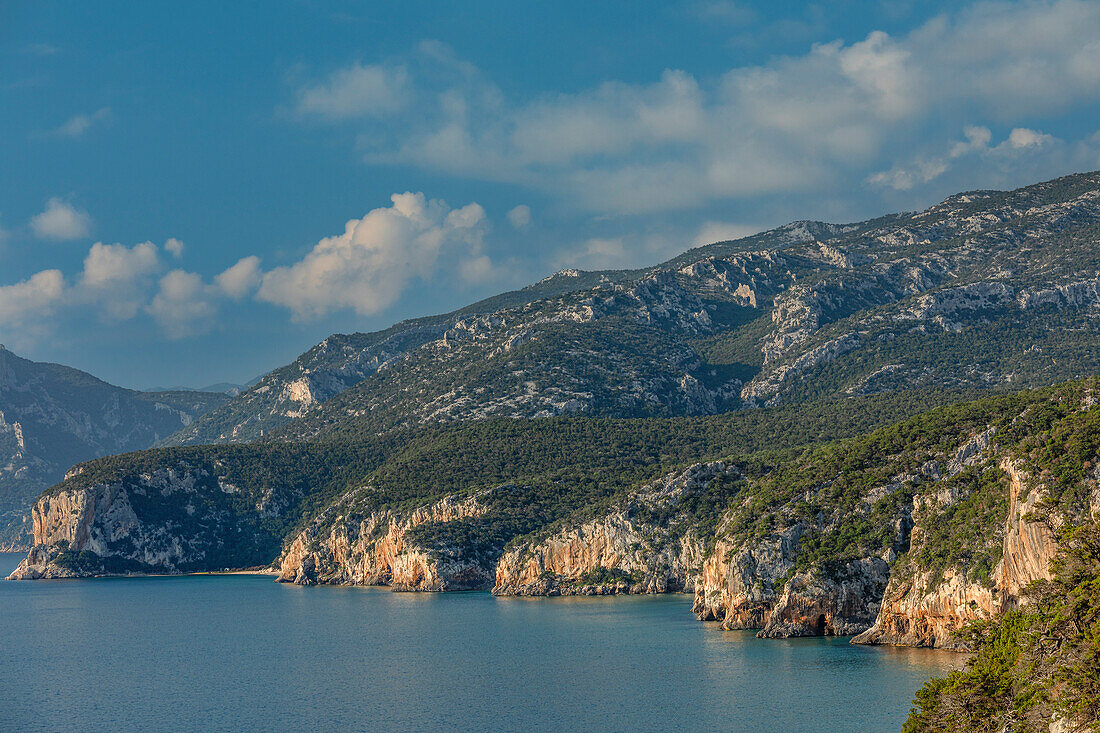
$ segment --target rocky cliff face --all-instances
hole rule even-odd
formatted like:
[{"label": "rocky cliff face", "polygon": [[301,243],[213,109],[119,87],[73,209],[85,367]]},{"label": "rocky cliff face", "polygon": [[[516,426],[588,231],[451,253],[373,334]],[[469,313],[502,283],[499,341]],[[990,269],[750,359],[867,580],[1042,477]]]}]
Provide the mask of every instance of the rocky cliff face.
[{"label": "rocky cliff face", "polygon": [[104,455],[147,448],[190,423],[200,415],[225,403],[229,395],[194,392],[143,393],[116,387],[83,372],[56,364],[34,362],[21,358],[0,346],[0,548],[23,548],[31,543],[30,507],[36,496],[61,479],[66,469],[77,462]]},{"label": "rocky cliff face", "polygon": [[[1052,529],[1064,514],[1050,512],[1056,496],[1024,467],[1036,459],[1036,445],[1087,444],[1100,412],[1088,386],[1061,389],[1031,402],[1012,396],[943,410],[855,439],[810,449],[694,464],[627,492],[600,512],[557,515],[527,511],[526,502],[544,500],[540,492],[569,492],[560,482],[539,491],[512,484],[442,496],[363,483],[341,493],[292,536],[304,496],[344,485],[344,475],[316,471],[363,459],[335,454],[331,445],[229,447],[169,450],[172,460],[153,460],[125,470],[117,460],[79,465],[62,485],[38,499],[31,515],[36,545],[12,578],[69,577],[107,573],[179,572],[275,563],[281,581],[302,584],[374,584],[419,591],[490,589],[499,596],[693,592],[695,615],[730,629],[755,629],[761,637],[857,635],[858,642],[955,648],[954,632],[972,620],[990,618],[1017,604],[1029,582],[1047,577],[1055,548]],[[1100,504],[1098,472],[1083,463],[1060,466],[1061,476],[1082,468],[1087,499]]]},{"label": "rocky cliff face", "polygon": [[[1043,488],[1024,474],[1017,461],[1005,456],[999,464],[1007,476],[1008,510],[1003,527],[996,533],[1002,545],[1001,558],[988,581],[970,580],[956,568],[947,569],[940,578],[913,568],[911,563],[898,568],[891,579],[880,614],[874,625],[854,639],[854,643],[961,648],[966,644],[952,636],[969,622],[991,618],[1018,605],[1027,585],[1036,580],[1050,580],[1051,564],[1057,549],[1050,520],[1036,519],[1033,514],[1043,495]],[[913,544],[920,546],[922,517],[919,508],[914,514],[917,524],[913,532]]]},{"label": "rocky cliff face", "polygon": [[[32,508],[34,546],[28,556],[11,575],[9,579],[26,579],[76,577],[82,574],[79,568],[64,562],[62,555],[85,552],[100,557],[116,556],[116,551],[124,542],[137,550],[117,557],[116,567],[127,565],[135,569],[142,567],[171,567],[182,559],[184,548],[173,538],[162,545],[159,551],[153,549],[156,544],[152,537],[140,537],[142,529],[130,503],[128,491],[118,484],[94,489],[65,490],[41,498]],[[108,564],[102,568],[107,573]]]},{"label": "rocky cliff face", "polygon": [[[197,451],[168,464],[135,473],[117,474],[94,464],[76,466],[65,482],[39,497],[32,508],[33,548],[10,578],[25,579],[140,573],[172,573],[266,566],[277,553],[283,527],[289,522],[304,491],[292,481],[272,485],[254,477],[255,464],[231,455],[212,462]],[[296,466],[288,461],[282,471],[292,476]]]},{"label": "rocky cliff face", "polygon": [[639,271],[599,273],[565,271],[536,285],[448,314],[402,323],[380,333],[332,336],[224,407],[173,436],[174,444],[308,439],[336,428],[375,433],[406,426],[497,417],[542,417],[576,413],[605,416],[706,415],[740,408],[924,387],[979,388],[1049,384],[1100,370],[1089,336],[1100,304],[1100,265],[1092,231],[1100,217],[1100,173],[1072,176],[1009,192],[980,191],[954,196],[926,210],[847,225],[798,222],[742,239],[698,247],[658,266]]},{"label": "rocky cliff face", "polygon": [[465,561],[456,557],[453,548],[439,547],[427,548],[410,541],[409,530],[431,523],[445,523],[481,515],[485,509],[476,497],[462,499],[447,497],[435,503],[409,511],[383,510],[360,516],[350,508],[363,490],[351,492],[333,507],[321,515],[291,541],[278,562],[279,570],[278,580],[302,585],[323,584],[385,585],[397,590],[433,591],[487,589],[491,584],[491,568],[475,561]]},{"label": "rocky cliff face", "polygon": [[495,595],[599,595],[621,593],[657,593],[691,591],[705,555],[706,540],[680,510],[686,499],[705,493],[718,479],[735,480],[741,476],[736,467],[723,461],[696,465],[670,475],[637,491],[612,513],[576,526],[563,527],[543,539],[522,544],[508,550],[496,565]]},{"label": "rocky cliff face", "polygon": [[871,557],[850,561],[839,566],[798,571],[795,564],[799,540],[805,528],[797,525],[747,546],[718,541],[696,584],[693,611],[700,620],[719,621],[724,629],[757,629],[763,638],[784,638],[794,636],[849,635],[863,631],[875,621],[889,575],[889,564],[881,558]]}]

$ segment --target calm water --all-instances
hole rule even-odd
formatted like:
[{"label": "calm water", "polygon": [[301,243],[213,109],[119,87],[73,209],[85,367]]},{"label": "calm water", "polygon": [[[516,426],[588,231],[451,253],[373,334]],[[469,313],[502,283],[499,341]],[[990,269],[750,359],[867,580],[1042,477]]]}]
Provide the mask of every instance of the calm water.
[{"label": "calm water", "polygon": [[[943,652],[852,647],[843,640],[761,641],[746,632],[725,632],[694,620],[687,596],[579,599],[496,599],[486,593],[396,594],[382,589],[293,587],[258,575],[0,583],[0,731],[230,730],[593,730],[898,731],[916,689],[929,677],[960,664],[959,656]],[[18,555],[0,555],[0,571],[5,575],[18,563]]]}]

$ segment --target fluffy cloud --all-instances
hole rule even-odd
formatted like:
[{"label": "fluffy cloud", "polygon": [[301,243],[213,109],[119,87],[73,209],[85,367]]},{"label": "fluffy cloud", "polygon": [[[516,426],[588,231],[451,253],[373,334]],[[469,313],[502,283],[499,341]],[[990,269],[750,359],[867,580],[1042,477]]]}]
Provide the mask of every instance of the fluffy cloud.
[{"label": "fluffy cloud", "polygon": [[215,281],[217,285],[226,296],[238,300],[253,292],[260,284],[262,274],[260,270],[260,258],[256,256],[248,256],[240,260],[232,266],[216,276]]},{"label": "fluffy cloud", "polygon": [[[467,259],[485,257],[479,250],[486,223],[484,210],[476,202],[452,211],[443,201],[429,200],[421,193],[404,193],[391,196],[392,206],[373,210],[361,219],[349,220],[342,234],[323,239],[300,261],[292,266],[276,268],[264,274],[257,299],[290,308],[296,320],[314,318],[337,309],[350,308],[363,315],[373,314],[392,304],[415,278],[427,277],[434,269],[443,252],[458,257],[458,267]],[[473,273],[486,270],[483,262],[473,268]]]},{"label": "fluffy cloud", "polygon": [[95,125],[109,120],[111,116],[111,110],[105,107],[89,114],[80,114],[71,118],[52,132],[57,136],[71,138],[80,138],[90,128]]},{"label": "fluffy cloud", "polygon": [[152,278],[161,268],[157,246],[148,241],[130,247],[120,244],[105,244],[97,241],[91,248],[84,261],[84,267],[76,286],[75,297],[82,301],[98,305],[107,317],[114,320],[126,320],[134,317],[145,302]]},{"label": "fluffy cloud", "polygon": [[48,200],[45,210],[30,219],[31,229],[37,237],[44,239],[67,240],[85,237],[90,233],[91,219],[89,215],[57,197]]},{"label": "fluffy cloud", "polygon": [[[939,179],[953,158],[927,154],[923,165],[895,160],[896,151],[939,145],[976,120],[1026,131],[1056,111],[1100,100],[1100,4],[1078,0],[1035,0],[1021,3],[984,3],[936,18],[905,35],[892,36],[877,30],[855,43],[817,43],[806,54],[774,58],[765,65],[733,68],[714,78],[698,78],[681,70],[668,70],[649,84],[608,83],[575,93],[549,94],[530,102],[514,101],[476,69],[436,45],[421,47],[409,65],[386,67],[353,66],[335,73],[326,85],[301,90],[298,99],[390,99],[389,93],[345,93],[360,76],[366,88],[390,88],[384,79],[400,79],[401,103],[372,104],[359,141],[368,163],[405,164],[462,177],[511,182],[545,190],[591,212],[632,214],[703,207],[716,201],[780,193],[808,194],[857,186],[876,170],[885,171],[879,184],[899,191]],[[737,5],[707,2],[698,9],[705,15],[742,15]],[[334,102],[330,119],[345,119],[369,106]],[[1050,139],[1030,139],[1021,131],[1010,143],[1051,152]],[[973,156],[958,162],[976,168],[997,163],[992,157]]]},{"label": "fluffy cloud", "polygon": [[62,299],[64,291],[64,278],[59,270],[46,270],[37,273],[24,281],[9,285],[0,286],[0,325],[9,328],[17,328],[39,322],[42,318],[50,315]]},{"label": "fluffy cloud", "polygon": [[518,205],[507,212],[506,216],[511,225],[518,230],[526,227],[531,223],[531,209],[526,205]]},{"label": "fluffy cloud", "polygon": [[83,261],[83,267],[68,284],[59,270],[41,271],[27,280],[0,287],[0,325],[21,333],[40,332],[58,310],[97,316],[108,321],[126,321],[145,313],[159,324],[166,338],[178,339],[213,329],[220,309],[229,300],[241,301],[249,297],[288,308],[295,319],[310,319],[346,307],[362,314],[373,314],[392,304],[413,282],[445,271],[452,282],[469,285],[513,276],[512,269],[499,267],[483,250],[483,237],[489,226],[484,209],[475,202],[456,209],[418,193],[393,194],[390,207],[374,209],[361,218],[348,221],[342,234],[320,240],[298,263],[263,273],[259,256],[244,257],[208,281],[202,275],[177,268],[165,273],[165,254],[177,259],[185,248],[181,241],[169,238],[161,248],[149,241],[131,245],[94,242]]},{"label": "fluffy cloud", "polygon": [[1030,129],[1024,128],[1015,128],[1011,132],[1006,142],[1010,146],[1014,148],[1034,148],[1041,147],[1049,143],[1054,141],[1053,136]]},{"label": "fluffy cloud", "polygon": [[403,67],[366,66],[355,64],[347,68],[336,71],[322,84],[303,88],[298,92],[297,106],[298,112],[334,119],[341,119],[351,117],[381,115],[401,109],[407,101],[406,89],[407,73]]},{"label": "fluffy cloud", "polygon": [[692,244],[682,231],[672,229],[661,231],[650,231],[642,233],[630,233],[619,236],[601,236],[588,238],[557,253],[550,261],[551,266],[558,268],[575,268],[588,270],[607,269],[616,269],[648,266],[665,260],[687,249]]},{"label": "fluffy cloud", "polygon": [[1027,128],[1014,128],[1003,142],[991,147],[992,133],[988,128],[980,126],[967,126],[964,130],[964,140],[952,143],[945,155],[919,157],[904,165],[896,165],[889,170],[874,173],[866,179],[871,185],[902,191],[908,191],[919,185],[935,180],[956,166],[960,160],[979,158],[991,166],[1003,169],[1010,167],[1019,169],[1025,156],[1033,157],[1043,149],[1059,142],[1051,135]]},{"label": "fluffy cloud", "polygon": [[174,238],[170,238],[165,242],[164,247],[165,251],[171,254],[174,258],[179,259],[182,255],[186,245],[181,240]]},{"label": "fluffy cloud", "polygon": [[148,311],[161,326],[168,337],[176,339],[211,329],[217,310],[217,289],[203,283],[201,276],[178,269],[169,272],[160,279],[158,290],[148,307]]}]

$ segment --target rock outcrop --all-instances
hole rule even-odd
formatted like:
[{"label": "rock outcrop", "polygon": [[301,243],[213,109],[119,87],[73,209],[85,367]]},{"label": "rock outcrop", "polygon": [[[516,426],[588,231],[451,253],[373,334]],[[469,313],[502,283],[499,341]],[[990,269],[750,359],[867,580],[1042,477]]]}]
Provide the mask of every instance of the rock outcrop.
[{"label": "rock outcrop", "polygon": [[[853,639],[853,643],[965,649],[966,643],[953,635],[972,621],[989,619],[1019,604],[1024,589],[1033,581],[1051,579],[1051,563],[1057,549],[1049,521],[1036,518],[1033,513],[1044,491],[1024,474],[1015,460],[1004,457],[999,465],[1007,475],[1009,507],[1003,530],[1001,559],[992,574],[991,583],[969,580],[957,569],[948,568],[939,579],[928,573],[906,567],[892,576],[879,615],[873,627]],[[915,527],[914,533],[919,541],[919,533]]]},{"label": "rock outcrop", "polygon": [[600,595],[622,593],[661,593],[693,590],[695,577],[704,560],[706,541],[677,510],[686,497],[706,491],[716,479],[736,479],[741,475],[736,467],[723,461],[696,465],[639,489],[609,515],[574,526],[562,527],[543,539],[515,547],[507,551],[497,564],[494,595]]},{"label": "rock outcrop", "polygon": [[252,465],[235,466],[228,460],[217,463],[196,459],[138,474],[90,478],[78,467],[70,472],[69,480],[41,496],[31,508],[34,546],[10,578],[26,579],[143,573],[171,573],[248,568],[267,564],[278,548],[281,516],[302,497],[299,488],[292,486],[261,486],[249,491],[236,484],[242,470],[249,470]]},{"label": "rock outcrop", "polygon": [[61,479],[69,465],[95,457],[149,448],[175,431],[192,423],[198,416],[229,401],[227,394],[184,391],[139,392],[110,385],[84,372],[59,365],[25,360],[0,345],[0,548],[26,550],[32,542],[30,508],[38,494]]},{"label": "rock outcrop", "polygon": [[745,546],[719,540],[704,566],[696,584],[693,611],[700,620],[719,621],[724,629],[757,629],[761,638],[783,638],[795,636],[851,635],[866,630],[875,620],[889,576],[889,565],[881,558],[869,557],[844,563],[838,567],[819,568],[797,571],[795,561],[804,526],[796,525]]},{"label": "rock outcrop", "polygon": [[397,590],[433,591],[486,589],[492,585],[492,568],[476,559],[461,558],[457,548],[438,547],[428,548],[411,543],[408,536],[412,529],[431,523],[445,523],[481,515],[485,510],[478,497],[460,498],[447,497],[435,503],[406,512],[386,509],[361,516],[352,507],[362,490],[351,492],[332,508],[321,515],[291,541],[278,562],[279,572],[277,580],[303,585],[324,584],[385,585]]}]

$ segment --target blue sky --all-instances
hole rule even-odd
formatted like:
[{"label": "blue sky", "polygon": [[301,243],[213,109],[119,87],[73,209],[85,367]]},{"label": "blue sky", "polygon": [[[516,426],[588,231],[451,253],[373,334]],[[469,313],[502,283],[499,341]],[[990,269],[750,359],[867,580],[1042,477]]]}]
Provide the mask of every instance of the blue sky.
[{"label": "blue sky", "polygon": [[898,2],[405,3],[6,3],[0,11],[0,342],[30,358],[67,363],[128,387],[244,380],[287,362],[330,333],[380,329],[403,318],[444,311],[567,268],[623,267],[655,263],[691,246],[805,218],[847,221],[928,205],[960,189],[1010,187],[1100,166],[1100,2],[957,3]]}]

